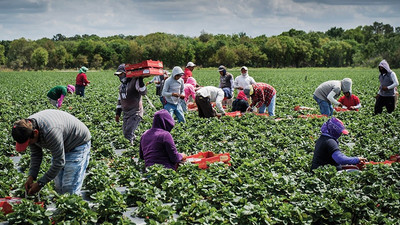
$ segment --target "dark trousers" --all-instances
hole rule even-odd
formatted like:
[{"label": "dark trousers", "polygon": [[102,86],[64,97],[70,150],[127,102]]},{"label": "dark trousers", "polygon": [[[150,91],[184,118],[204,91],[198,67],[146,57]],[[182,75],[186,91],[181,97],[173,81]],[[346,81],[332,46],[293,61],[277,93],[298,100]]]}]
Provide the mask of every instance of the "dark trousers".
[{"label": "dark trousers", "polygon": [[204,118],[208,118],[217,116],[216,115],[215,110],[213,109],[209,98],[207,96],[207,98],[200,96],[196,96],[195,101],[198,108],[199,116],[199,117]]},{"label": "dark trousers", "polygon": [[381,96],[379,95],[376,100],[376,101],[374,109],[374,115],[382,113],[384,105],[386,108],[388,113],[392,113],[394,111],[395,107],[395,96]]},{"label": "dark trousers", "polygon": [[76,95],[81,95],[79,96],[84,97],[85,87],[86,86],[80,85],[75,85],[76,91],[75,90]]}]

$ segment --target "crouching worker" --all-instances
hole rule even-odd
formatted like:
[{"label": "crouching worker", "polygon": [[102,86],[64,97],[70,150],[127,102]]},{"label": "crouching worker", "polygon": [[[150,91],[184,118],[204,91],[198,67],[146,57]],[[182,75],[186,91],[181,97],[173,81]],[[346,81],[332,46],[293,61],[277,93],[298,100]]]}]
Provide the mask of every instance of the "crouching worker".
[{"label": "crouching worker", "polygon": [[342,97],[339,98],[338,102],[340,102],[342,104],[342,108],[352,110],[358,111],[361,108],[361,104],[359,98],[355,95],[350,92],[352,91],[347,91],[349,92],[344,92]]},{"label": "crouching worker", "polygon": [[[208,118],[218,116],[225,115],[225,112],[222,105],[222,99],[223,101],[226,93],[223,90],[223,89],[212,86],[201,87],[196,93],[196,96],[195,101],[198,108],[199,117],[204,118]],[[211,104],[211,102],[215,102],[217,108],[221,114],[217,114],[215,110],[213,108]]]},{"label": "crouching worker", "polygon": [[249,106],[248,100],[244,92],[242,91],[241,90],[238,94],[237,98],[233,101],[232,106],[232,112],[239,111],[242,113],[245,113]]},{"label": "crouching worker", "polygon": [[[16,143],[16,150],[19,152],[25,151],[29,145],[31,152],[29,175],[25,184],[26,191],[30,196],[40,191],[42,187],[53,179],[55,182],[55,190],[60,194],[68,193],[73,194],[80,194],[81,187],[83,182],[84,176],[90,157],[91,135],[89,129],[77,118],[66,112],[58,110],[44,110],[32,115],[27,118],[15,122],[12,128],[12,135]],[[51,165],[48,171],[41,177],[37,179],[43,157],[43,148],[49,149],[52,156]]]},{"label": "crouching worker", "polygon": [[342,165],[355,165],[361,162],[365,162],[367,159],[360,157],[348,157],[341,152],[339,145],[338,138],[343,134],[347,135],[348,133],[343,124],[339,119],[333,117],[322,125],[321,130],[322,133],[316,143],[312,162],[311,171],[321,166],[327,165],[331,165],[336,166],[337,169],[340,170]]},{"label": "crouching worker", "polygon": [[157,111],[154,115],[153,124],[151,129],[147,130],[142,136],[140,142],[140,158],[145,161],[146,168],[155,164],[159,164],[164,165],[164,167],[176,170],[179,162],[186,159],[186,155],[183,153],[178,153],[172,136],[170,132],[173,128],[175,124],[174,120],[168,111],[164,109]]},{"label": "crouching worker", "polygon": [[47,96],[49,100],[52,105],[58,108],[61,108],[63,101],[67,93],[73,94],[75,91],[75,86],[71,85],[64,86],[58,85],[60,86],[56,86],[49,90],[49,91],[47,94]]}]

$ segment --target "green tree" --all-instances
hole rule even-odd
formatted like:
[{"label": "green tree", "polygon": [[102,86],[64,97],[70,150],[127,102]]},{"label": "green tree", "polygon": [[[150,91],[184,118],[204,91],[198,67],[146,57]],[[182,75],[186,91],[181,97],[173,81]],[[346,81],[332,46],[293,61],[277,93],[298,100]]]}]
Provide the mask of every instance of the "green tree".
[{"label": "green tree", "polygon": [[2,45],[0,45],[0,65],[4,65],[6,60],[5,53],[4,55],[5,51],[5,47]]},{"label": "green tree", "polygon": [[228,46],[224,46],[218,50],[210,60],[210,62],[209,63],[214,66],[217,66],[222,64],[228,67],[232,67],[236,66],[239,58],[235,51],[234,50],[227,47]]},{"label": "green tree", "polygon": [[31,56],[31,61],[32,67],[36,70],[40,70],[44,69],[48,62],[48,53],[46,49],[42,47],[38,47],[40,48],[35,49]]},{"label": "green tree", "polygon": [[30,62],[31,56],[35,48],[36,49],[37,48],[37,44],[35,42],[29,41],[23,38],[19,39],[18,39],[11,42],[9,51],[7,57],[8,58],[7,65],[9,67],[16,70],[21,69],[29,69],[30,67]]},{"label": "green tree", "polygon": [[103,60],[100,54],[95,54],[93,57],[91,64],[91,67],[93,67],[97,69],[101,68],[102,62]]}]

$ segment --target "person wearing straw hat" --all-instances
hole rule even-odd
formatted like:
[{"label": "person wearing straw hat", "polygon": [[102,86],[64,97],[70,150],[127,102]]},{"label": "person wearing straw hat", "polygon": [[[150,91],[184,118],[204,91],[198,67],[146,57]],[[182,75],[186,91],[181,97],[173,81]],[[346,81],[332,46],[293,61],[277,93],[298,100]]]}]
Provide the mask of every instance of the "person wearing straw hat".
[{"label": "person wearing straw hat", "polygon": [[116,110],[115,122],[119,122],[122,111],[123,113],[123,122],[122,126],[124,137],[130,141],[131,145],[133,145],[136,138],[135,131],[139,125],[142,120],[144,112],[142,100],[142,96],[147,95],[147,89],[143,80],[143,77],[139,77],[127,78],[126,73],[125,64],[121,64],[117,69],[117,71],[113,74],[118,77],[120,81],[119,92]]},{"label": "person wearing straw hat", "polygon": [[67,93],[73,94],[75,92],[75,88],[73,85],[69,85],[65,86],[58,85],[49,90],[49,91],[47,94],[47,96],[49,100],[52,105],[58,108],[61,108],[63,101]]},{"label": "person wearing straw hat", "polygon": [[252,97],[251,98],[251,103],[249,106],[248,111],[252,111],[252,110],[254,106],[258,108],[259,108],[259,113],[265,113],[265,112],[268,107],[268,112],[269,116],[275,116],[275,112],[276,90],[271,85],[264,83],[258,83],[247,86],[243,91],[247,97],[248,98]]},{"label": "person wearing straw hat", "polygon": [[349,132],[345,127],[342,121],[334,117],[332,117],[322,125],[321,130],[321,134],[319,138],[316,142],[312,162],[311,171],[321,166],[327,165],[331,165],[335,166],[338,170],[342,170],[342,165],[355,165],[361,162],[366,162],[367,159],[360,157],[349,157],[342,153],[339,147],[338,139],[342,134],[347,135]]},{"label": "person wearing straw hat", "polygon": [[88,68],[84,66],[82,66],[79,70],[79,72],[76,78],[76,86],[75,84],[76,90],[76,94],[82,96],[80,97],[84,97],[85,93],[85,88],[90,82],[87,78],[86,72],[88,71]]},{"label": "person wearing straw hat", "polygon": [[[29,145],[30,149],[30,167],[27,179],[25,183],[25,188],[28,195],[32,195],[38,192],[48,183],[54,179],[55,185],[55,190],[60,194],[68,193],[73,194],[79,194],[82,186],[86,168],[89,162],[91,141],[91,135],[89,130],[85,124],[69,113],[59,110],[50,109],[38,112],[25,119],[22,119],[15,122],[12,128],[12,136],[16,143],[16,151],[21,152],[26,150]],[[44,153],[43,148],[49,149],[52,156],[50,168],[39,179],[38,176]]]}]

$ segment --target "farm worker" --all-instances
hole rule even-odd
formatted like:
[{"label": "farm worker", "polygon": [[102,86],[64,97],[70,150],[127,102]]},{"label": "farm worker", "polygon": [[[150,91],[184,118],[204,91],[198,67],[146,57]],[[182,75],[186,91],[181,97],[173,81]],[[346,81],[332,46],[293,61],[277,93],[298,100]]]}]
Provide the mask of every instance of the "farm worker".
[{"label": "farm worker", "polygon": [[119,92],[116,110],[116,114],[115,119],[118,123],[122,112],[123,112],[123,125],[122,125],[124,137],[130,141],[131,145],[133,145],[135,138],[135,131],[137,128],[143,117],[144,109],[143,110],[142,95],[147,95],[147,90],[142,77],[137,77],[127,78],[126,75],[125,64],[121,64],[118,68],[114,75],[118,76],[121,83],[119,87]]},{"label": "farm worker", "polygon": [[79,72],[76,78],[76,86],[75,84],[76,90],[76,94],[82,96],[80,97],[84,97],[85,88],[90,82],[87,78],[86,73],[88,70],[89,69],[84,66],[82,66],[79,70]]},{"label": "farm worker", "polygon": [[321,166],[327,165],[331,165],[336,166],[338,170],[341,170],[341,165],[354,165],[367,160],[362,157],[348,157],[344,154],[343,154],[339,148],[338,138],[343,134],[347,135],[349,133],[347,129],[345,129],[343,122],[336,118],[332,117],[326,122],[322,125],[321,130],[321,134],[319,138],[316,142],[312,162],[311,171]]},{"label": "farm worker", "polygon": [[154,76],[152,80],[146,83],[146,86],[150,84],[155,83],[156,85],[156,95],[160,97],[161,102],[163,103],[162,95],[161,95],[164,84],[166,79],[169,77],[170,74],[171,73],[166,70],[164,70],[164,75]]},{"label": "farm worker", "polygon": [[233,75],[230,73],[226,71],[226,67],[222,65],[218,67],[218,70],[220,75],[220,79],[219,88],[222,88],[226,93],[227,99],[222,102],[224,103],[222,104],[231,106],[232,104],[232,100],[234,88],[234,84]]},{"label": "farm worker", "polygon": [[252,109],[255,105],[259,109],[259,113],[265,113],[265,112],[268,106],[268,112],[269,116],[274,116],[275,114],[275,109],[276,91],[271,85],[264,83],[257,83],[247,86],[244,90],[245,95],[246,93],[247,98],[251,98],[251,103],[248,108],[248,111],[252,111]]},{"label": "farm worker", "polygon": [[244,65],[241,69],[241,75],[237,76],[234,81],[234,88],[240,90],[242,90],[248,86],[254,84],[256,84],[255,80],[250,76],[248,74],[248,68],[245,66]]},{"label": "farm worker", "polygon": [[179,162],[186,159],[186,155],[183,153],[178,153],[172,136],[170,132],[173,128],[175,124],[174,120],[168,111],[164,109],[161,109],[154,114],[154,116],[152,128],[144,132],[141,138],[140,143],[140,147],[139,152],[140,158],[145,161],[146,168],[155,164],[159,164],[163,165],[167,168],[176,170]]},{"label": "farm worker", "polygon": [[171,115],[172,116],[175,114],[178,120],[178,122],[185,122],[184,112],[180,103],[180,100],[185,98],[184,91],[184,83],[182,78],[181,80],[181,78],[184,73],[180,66],[175,66],[172,71],[172,75],[166,80],[163,88],[162,95],[167,103],[163,106]]},{"label": "farm worker", "polygon": [[248,109],[249,105],[248,100],[244,92],[243,91],[239,91],[237,98],[233,101],[232,106],[232,112],[239,111],[243,113]]},{"label": "farm worker", "polygon": [[333,114],[333,108],[332,104],[337,105],[341,107],[343,105],[334,98],[337,98],[340,94],[342,90],[343,93],[347,92],[351,92],[352,84],[352,80],[349,78],[345,78],[341,81],[337,80],[333,80],[327,81],[321,84],[316,88],[314,92],[313,97],[315,100],[319,105],[320,110],[321,114],[327,115],[328,116],[332,116]]},{"label": "farm worker", "polygon": [[180,100],[183,111],[186,112],[187,110],[187,103],[189,102],[190,98],[190,96],[193,100],[194,101],[196,94],[195,89],[196,85],[196,81],[193,77],[189,77],[187,81],[188,82],[184,84],[184,91],[185,95],[184,99],[182,99]]},{"label": "farm worker", "polygon": [[338,103],[339,101],[342,105],[342,107],[346,109],[358,111],[361,106],[361,104],[359,99],[356,95],[352,94],[349,90],[349,92],[344,92],[342,97],[339,98]]},{"label": "farm worker", "polygon": [[[30,147],[30,164],[29,175],[25,184],[26,192],[30,195],[37,193],[46,184],[52,180],[55,180],[55,190],[60,194],[68,193],[79,195],[90,156],[91,136],[89,129],[80,120],[68,113],[60,110],[49,109],[33,114],[26,119],[22,119],[15,122],[12,128],[12,136],[16,142],[16,150],[19,152],[25,151],[28,146]],[[43,148],[49,149],[52,156],[51,165],[48,171],[41,177],[37,179],[44,153]]]},{"label": "farm worker", "polygon": [[224,110],[222,105],[222,101],[224,98],[226,93],[220,88],[219,88],[212,86],[206,86],[201,88],[196,92],[196,96],[195,101],[198,108],[199,117],[204,118],[208,118],[217,116],[221,115],[216,113],[211,104],[211,102],[215,102],[218,110],[223,115],[225,115],[225,110]]},{"label": "farm worker", "polygon": [[379,71],[380,73],[379,78],[380,84],[379,91],[376,97],[376,101],[374,109],[374,115],[382,113],[384,105],[386,108],[388,113],[392,113],[394,111],[395,107],[396,90],[395,90],[399,84],[396,74],[390,69],[389,65],[386,60],[382,60],[379,65]]},{"label": "farm worker", "polygon": [[75,87],[72,85],[62,86],[58,85],[60,86],[56,86],[49,90],[49,91],[47,94],[47,96],[51,104],[56,107],[59,108],[61,107],[64,99],[67,94],[68,93],[73,94],[75,91]]},{"label": "farm worker", "polygon": [[197,66],[192,62],[188,62],[187,64],[183,75],[182,78],[184,82],[185,83],[186,83],[188,78],[191,77],[192,77],[192,71],[193,71],[195,66]]}]

